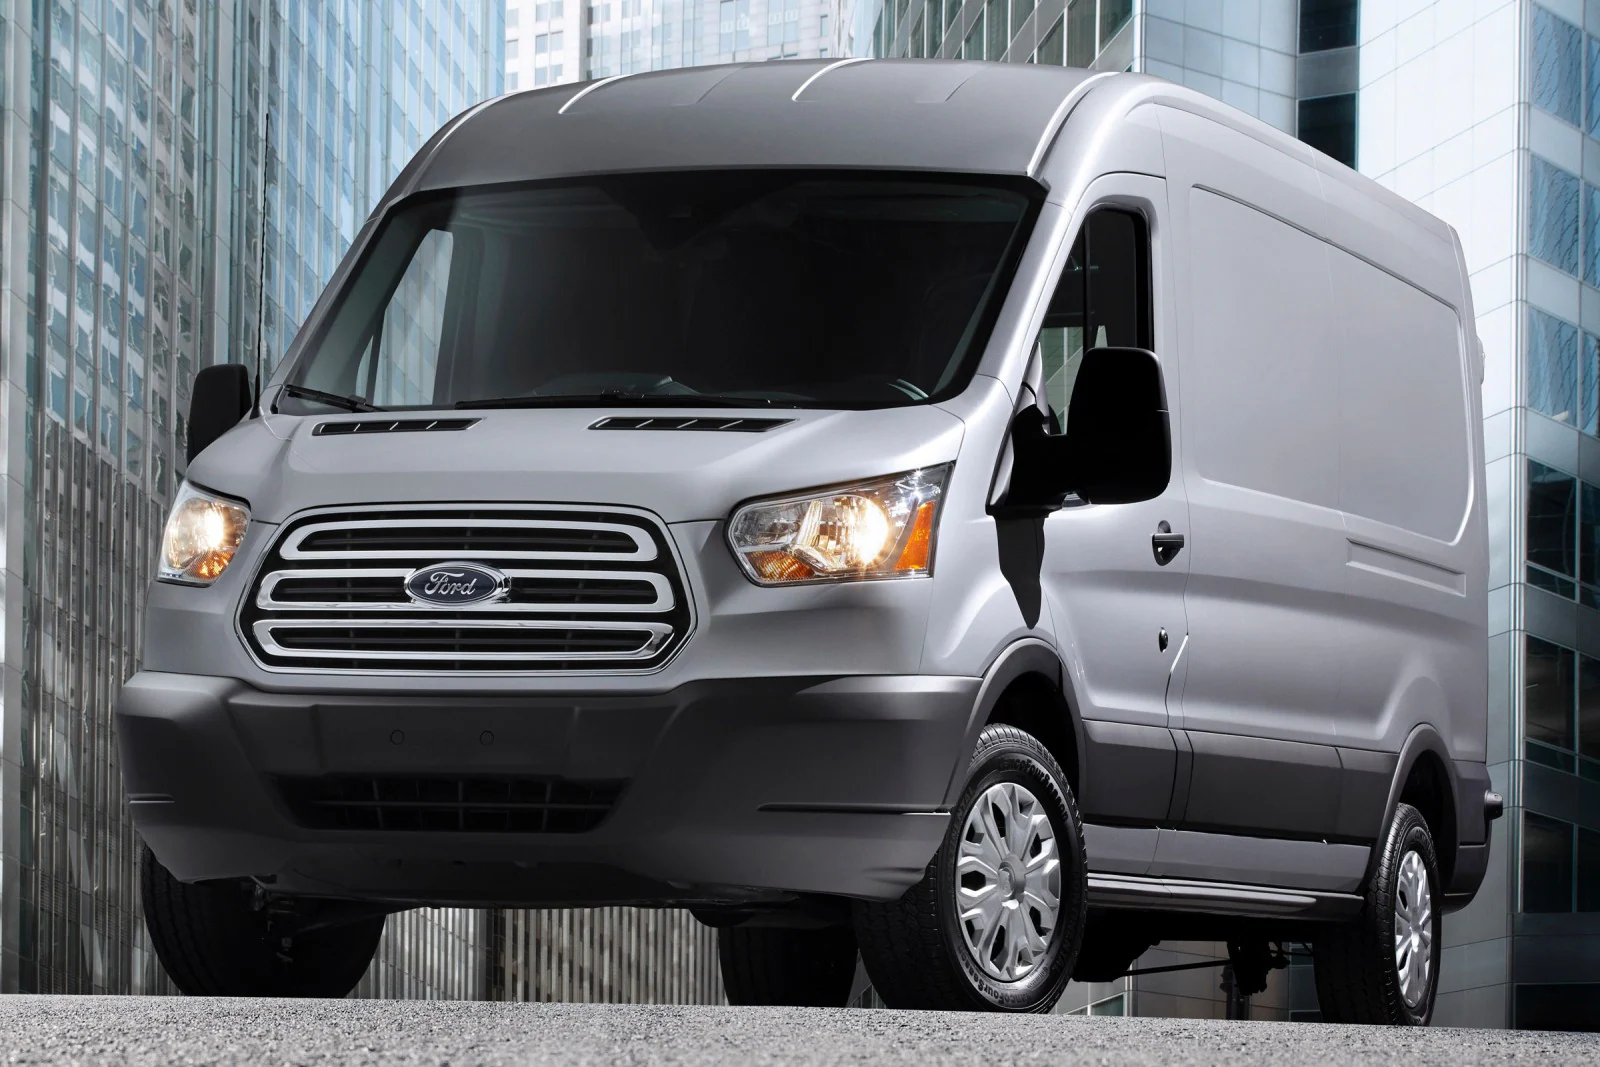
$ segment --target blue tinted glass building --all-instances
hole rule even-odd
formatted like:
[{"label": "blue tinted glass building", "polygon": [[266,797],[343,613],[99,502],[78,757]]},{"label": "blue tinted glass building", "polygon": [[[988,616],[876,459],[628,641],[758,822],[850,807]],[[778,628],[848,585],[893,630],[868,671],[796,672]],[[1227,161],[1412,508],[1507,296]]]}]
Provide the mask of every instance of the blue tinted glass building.
[{"label": "blue tinted glass building", "polygon": [[[115,694],[139,656],[141,604],[168,503],[182,471],[184,417],[193,373],[210,362],[253,358],[259,326],[269,364],[281,351],[388,180],[447,116],[501,90],[504,0],[0,0],[0,472],[0,586],[6,642],[0,649],[0,991],[141,992],[166,988],[143,928],[136,883],[137,840],[125,813],[110,713]],[[367,991],[430,995],[480,995],[486,987],[488,918],[478,913],[419,913],[393,923]],[[273,115],[273,153],[268,162],[265,293],[259,289],[261,174],[267,110]]]}]

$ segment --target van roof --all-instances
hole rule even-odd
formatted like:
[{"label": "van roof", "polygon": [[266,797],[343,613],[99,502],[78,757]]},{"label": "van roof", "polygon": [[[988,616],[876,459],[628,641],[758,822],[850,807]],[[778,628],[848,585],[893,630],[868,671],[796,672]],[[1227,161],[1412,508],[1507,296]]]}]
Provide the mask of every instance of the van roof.
[{"label": "van roof", "polygon": [[1093,72],[1052,66],[932,60],[846,60],[780,61],[667,70],[509,94],[480,104],[440,131],[420,155],[406,192],[506,181],[543,179],[633,170],[758,166],[851,167],[1024,175],[1064,116],[1063,103]]},{"label": "van roof", "polygon": [[1269,125],[1191,89],[1145,74],[1100,72],[1049,65],[950,60],[843,59],[774,61],[663,70],[512,93],[480,103],[444,125],[406,167],[374,212],[410,193],[477,185],[648,170],[745,167],[874,168],[932,172],[1033,176],[1078,99],[1106,94],[1119,99],[1094,122],[1122,116],[1142,102],[1172,103],[1211,117],[1313,165],[1328,178],[1448,241],[1450,229],[1424,210]]}]

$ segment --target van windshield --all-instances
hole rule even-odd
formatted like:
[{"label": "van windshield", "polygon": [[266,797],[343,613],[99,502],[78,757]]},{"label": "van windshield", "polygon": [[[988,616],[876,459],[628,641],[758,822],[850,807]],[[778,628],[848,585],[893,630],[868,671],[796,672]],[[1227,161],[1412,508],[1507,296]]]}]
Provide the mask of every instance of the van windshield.
[{"label": "van windshield", "polygon": [[328,316],[306,344],[275,402],[279,411],[603,404],[838,407],[871,408],[931,402],[956,393],[969,381],[1036,211],[1034,199],[1017,185],[890,174],[742,171],[657,173],[453,192],[416,199],[390,213]]}]

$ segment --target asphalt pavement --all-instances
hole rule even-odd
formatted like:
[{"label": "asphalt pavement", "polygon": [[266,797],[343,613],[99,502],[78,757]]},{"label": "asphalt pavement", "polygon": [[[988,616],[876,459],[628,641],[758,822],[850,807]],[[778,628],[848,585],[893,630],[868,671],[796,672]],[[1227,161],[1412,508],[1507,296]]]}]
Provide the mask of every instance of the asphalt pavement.
[{"label": "asphalt pavement", "polygon": [[276,1065],[626,1065],[917,1065],[1077,1065],[1388,1064],[1464,1066],[1478,1064],[1600,1064],[1600,1035],[1449,1029],[1404,1030],[1300,1023],[1257,1023],[1059,1016],[1017,1017],[893,1011],[379,1001],[310,1001],[113,997],[50,997],[0,996],[0,1062],[10,1065],[113,1064],[146,1065],[251,1064]]}]

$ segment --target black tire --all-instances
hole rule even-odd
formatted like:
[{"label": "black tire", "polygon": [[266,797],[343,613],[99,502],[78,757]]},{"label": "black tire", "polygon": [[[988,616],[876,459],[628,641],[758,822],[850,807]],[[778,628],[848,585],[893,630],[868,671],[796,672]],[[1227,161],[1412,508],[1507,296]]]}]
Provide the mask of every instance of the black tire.
[{"label": "black tire", "polygon": [[233,882],[185,884],[176,880],[146,847],[141,870],[141,893],[147,926],[156,955],[181,993],[199,996],[344,997],[353,990],[369,966],[383,931],[386,917],[364,918],[286,938],[272,929],[268,911],[256,908],[250,884]]},{"label": "black tire", "polygon": [[[981,733],[960,799],[952,810],[948,833],[921,880],[896,902],[858,902],[855,907],[856,931],[863,963],[878,995],[892,1008],[1046,1013],[1051,1010],[1069,982],[1084,931],[1086,912],[1086,862],[1080,816],[1065,776],[1047,748],[1027,733],[1012,726],[990,725]],[[968,818],[992,786],[1007,783],[1025,786],[1054,833],[1060,882],[1057,921],[1044,940],[1045,949],[1018,980],[1000,980],[990,974],[969,945],[957,905],[957,863],[967,832]]]},{"label": "black tire", "polygon": [[752,1005],[820,1007],[845,1007],[848,1002],[856,968],[857,950],[853,931],[846,927],[808,929],[732,926],[717,929],[718,951],[725,991],[730,1005]]},{"label": "black tire", "polygon": [[[1386,836],[1379,844],[1379,860],[1359,919],[1326,929],[1313,943],[1316,988],[1323,1021],[1366,1024],[1424,1026],[1431,1021],[1437,989],[1441,946],[1440,879],[1434,843],[1426,822],[1414,806],[1398,804]],[[1430,932],[1426,947],[1415,955],[1426,962],[1426,978],[1418,983],[1414,970],[1407,980],[1412,987],[1406,990],[1396,958],[1396,897],[1407,898],[1403,870],[1410,855],[1415,855],[1425,874],[1428,893],[1427,919],[1416,924]],[[1420,902],[1407,900],[1408,909]]]}]

